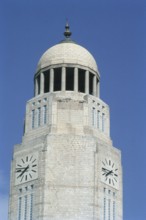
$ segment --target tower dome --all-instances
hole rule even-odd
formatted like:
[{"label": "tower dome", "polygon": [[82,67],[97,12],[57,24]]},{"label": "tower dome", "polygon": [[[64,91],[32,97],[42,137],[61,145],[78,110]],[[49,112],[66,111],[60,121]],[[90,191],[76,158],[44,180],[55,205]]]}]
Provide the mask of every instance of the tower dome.
[{"label": "tower dome", "polygon": [[65,36],[65,40],[62,41],[58,44],[50,48],[43,54],[38,63],[37,70],[37,72],[42,69],[45,68],[49,67],[50,65],[63,64],[80,65],[84,67],[86,67],[93,71],[98,72],[98,70],[96,62],[94,58],[88,50],[81,46],[77,44],[73,41],[70,38],[71,34],[69,25],[66,23],[64,35]]},{"label": "tower dome", "polygon": [[38,63],[37,70],[38,71],[41,69],[48,67],[51,65],[62,64],[73,64],[80,65],[86,67],[87,67],[92,70],[97,72],[98,71],[95,59],[93,57],[89,51],[83,47],[77,44],[70,40],[65,40],[60,43],[50,48],[43,54]]},{"label": "tower dome", "polygon": [[99,85],[100,77],[98,69],[96,62],[94,58],[88,50],[72,41],[70,37],[71,35],[68,22],[65,27],[65,33],[64,31],[65,38],[64,40],[50,48],[42,55],[38,63],[36,73],[34,77],[35,85],[35,95],[37,95],[49,92],[64,91],[69,91],[80,92],[92,95],[99,97]]}]

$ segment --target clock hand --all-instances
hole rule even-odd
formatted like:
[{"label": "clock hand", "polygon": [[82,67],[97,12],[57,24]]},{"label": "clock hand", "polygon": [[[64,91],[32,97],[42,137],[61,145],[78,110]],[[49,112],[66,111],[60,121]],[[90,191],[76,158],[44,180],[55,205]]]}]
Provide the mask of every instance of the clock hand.
[{"label": "clock hand", "polygon": [[22,176],[27,170],[29,168],[29,164],[22,172],[18,177],[18,178]]},{"label": "clock hand", "polygon": [[102,168],[103,171],[109,172],[111,171],[105,168]]},{"label": "clock hand", "polygon": [[21,170],[17,170],[16,173],[23,171]]},{"label": "clock hand", "polygon": [[20,168],[16,168],[16,172],[20,172],[26,168],[27,167],[24,167]]},{"label": "clock hand", "polygon": [[16,173],[20,172],[24,169],[26,169],[26,167],[22,167],[20,168],[16,168]]},{"label": "clock hand", "polygon": [[106,175],[106,177],[111,174],[113,174],[113,170],[109,171]]}]

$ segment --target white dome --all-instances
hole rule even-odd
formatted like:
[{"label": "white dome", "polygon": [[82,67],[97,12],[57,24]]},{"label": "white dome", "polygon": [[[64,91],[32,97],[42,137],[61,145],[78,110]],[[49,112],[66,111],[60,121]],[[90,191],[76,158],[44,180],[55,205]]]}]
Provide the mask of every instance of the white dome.
[{"label": "white dome", "polygon": [[92,55],[83,47],[71,41],[69,42],[65,42],[65,41],[63,42],[58,44],[50,48],[43,54],[38,63],[37,70],[37,71],[48,66],[58,64],[64,64],[62,63],[69,64],[78,64],[91,69],[97,72],[98,70],[96,62]]}]

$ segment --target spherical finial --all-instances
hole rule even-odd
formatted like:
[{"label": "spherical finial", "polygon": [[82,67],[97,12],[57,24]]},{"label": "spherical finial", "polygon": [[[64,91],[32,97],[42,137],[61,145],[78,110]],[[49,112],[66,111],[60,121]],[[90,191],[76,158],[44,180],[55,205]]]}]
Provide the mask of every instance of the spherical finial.
[{"label": "spherical finial", "polygon": [[70,28],[68,22],[66,22],[65,30],[64,35],[66,38],[71,38],[69,37],[73,34],[70,32]]}]

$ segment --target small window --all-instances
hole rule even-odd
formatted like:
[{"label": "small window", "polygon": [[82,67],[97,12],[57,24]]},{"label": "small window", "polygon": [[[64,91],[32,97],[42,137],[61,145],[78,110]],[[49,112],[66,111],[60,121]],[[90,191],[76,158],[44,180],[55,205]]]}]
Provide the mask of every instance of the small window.
[{"label": "small window", "polygon": [[111,201],[112,200],[108,199],[108,220],[111,220]]},{"label": "small window", "polygon": [[47,106],[45,106],[47,105],[43,106],[43,124],[46,124],[47,122]]},{"label": "small window", "polygon": [[22,214],[22,197],[19,197],[18,202],[18,220],[21,220]]},{"label": "small window", "polygon": [[95,108],[92,108],[92,126],[95,126]]},{"label": "small window", "polygon": [[30,220],[34,219],[33,218],[33,213],[32,215],[33,211],[33,194],[31,194],[30,197]]},{"label": "small window", "polygon": [[104,199],[103,203],[104,201],[103,208],[103,219],[106,220],[106,198],[104,198]]},{"label": "small window", "polygon": [[105,123],[104,125],[105,121],[105,114],[103,112],[102,117],[102,129],[103,133],[105,129]]},{"label": "small window", "polygon": [[115,216],[116,216],[115,210],[116,206],[115,208],[116,205],[114,200],[113,202],[113,220],[116,220]]},{"label": "small window", "polygon": [[38,108],[38,128],[40,126],[41,122],[41,108]]},{"label": "small window", "polygon": [[27,195],[23,198],[25,199],[24,204],[24,220],[27,220]]},{"label": "small window", "polygon": [[32,110],[32,128],[34,128],[35,124],[35,110]]},{"label": "small window", "polygon": [[97,114],[97,127],[99,130],[100,126],[100,111],[98,109]]}]

